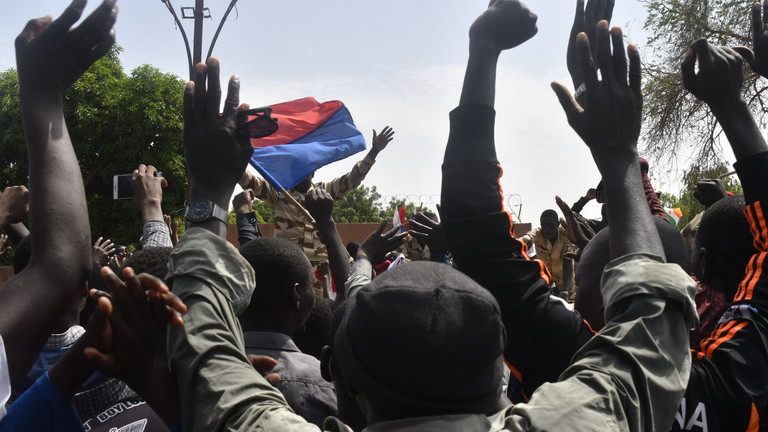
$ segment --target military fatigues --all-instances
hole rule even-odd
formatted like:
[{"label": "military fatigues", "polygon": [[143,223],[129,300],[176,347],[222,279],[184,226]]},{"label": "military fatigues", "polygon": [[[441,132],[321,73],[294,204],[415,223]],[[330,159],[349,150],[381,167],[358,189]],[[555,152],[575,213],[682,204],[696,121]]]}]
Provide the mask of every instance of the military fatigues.
[{"label": "military fatigues", "polygon": [[[307,218],[302,211],[298,208],[287,198],[272,188],[266,180],[246,172],[240,182],[241,187],[252,189],[256,197],[275,206],[275,236],[289,240],[300,245],[314,266],[327,259],[327,250],[320,240],[314,226]],[[328,182],[321,182],[313,184],[309,189],[320,188],[328,192],[335,201],[340,199],[351,190],[359,186],[375,162],[374,158],[369,154],[355,165],[349,173]],[[289,193],[299,204],[304,205],[304,194],[290,188]]]},{"label": "military fatigues", "polygon": [[[544,262],[551,274],[551,281],[561,290],[565,288],[564,273],[563,269],[566,253],[575,253],[576,248],[567,238],[563,227],[558,227],[558,239],[552,244],[541,232],[540,228],[529,232],[520,239],[528,245],[534,244],[536,248],[536,258]],[[574,272],[571,272],[570,289],[568,293],[569,300],[575,298],[575,289]]]}]

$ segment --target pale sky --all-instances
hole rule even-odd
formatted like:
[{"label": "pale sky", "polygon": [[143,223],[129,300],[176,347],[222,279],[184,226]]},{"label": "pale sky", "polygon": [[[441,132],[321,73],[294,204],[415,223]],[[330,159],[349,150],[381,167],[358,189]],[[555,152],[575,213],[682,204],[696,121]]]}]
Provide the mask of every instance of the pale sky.
[{"label": "pale sky", "polygon": [[[312,95],[319,101],[339,99],[345,103],[370,146],[371,130],[393,126],[396,138],[380,156],[363,184],[376,187],[387,200],[391,195],[433,207],[439,200],[442,156],[448,133],[448,112],[457,105],[467,58],[469,24],[487,7],[488,0],[390,0],[382,3],[362,0],[315,0],[271,1],[241,0],[230,15],[219,37],[214,53],[221,61],[223,75],[239,74],[242,84],[241,101],[258,107]],[[571,203],[600,181],[587,148],[568,125],[549,83],[555,80],[571,85],[564,61],[567,41],[576,1],[532,0],[526,3],[538,16],[539,34],[522,46],[504,53],[498,66],[496,139],[499,158],[505,172],[501,185],[515,207],[522,201],[521,220],[537,225],[541,211],[555,207],[554,196],[558,194]],[[158,0],[121,0],[116,27],[118,43],[125,49],[120,58],[127,72],[144,63],[187,79],[187,60],[182,38],[164,4]],[[58,0],[27,0],[7,5],[0,17],[0,70],[14,67],[13,41],[28,19],[49,14],[57,17],[69,2]],[[642,52],[644,8],[635,0],[617,0],[612,24],[622,26],[628,39],[639,44]],[[229,1],[207,0],[213,19],[205,20],[204,54]],[[317,171],[316,180],[329,180],[348,171],[364,152]],[[587,205],[584,215],[599,218],[598,204]],[[194,6],[194,0],[173,0],[175,9]],[[192,20],[183,20],[188,37],[192,39]],[[98,4],[90,0],[86,14]]]}]

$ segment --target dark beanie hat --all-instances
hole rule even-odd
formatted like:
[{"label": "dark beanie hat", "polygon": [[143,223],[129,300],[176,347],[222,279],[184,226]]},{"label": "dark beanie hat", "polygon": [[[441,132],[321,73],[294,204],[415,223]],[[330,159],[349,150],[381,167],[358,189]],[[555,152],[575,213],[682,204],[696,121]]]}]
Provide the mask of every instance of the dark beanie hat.
[{"label": "dark beanie hat", "polygon": [[404,417],[467,413],[488,413],[499,400],[503,376],[503,351],[506,339],[498,305],[489,292],[465,275],[445,264],[421,261],[404,264],[383,273],[347,302],[335,338],[334,351],[343,379],[375,406],[397,411],[393,415]]}]

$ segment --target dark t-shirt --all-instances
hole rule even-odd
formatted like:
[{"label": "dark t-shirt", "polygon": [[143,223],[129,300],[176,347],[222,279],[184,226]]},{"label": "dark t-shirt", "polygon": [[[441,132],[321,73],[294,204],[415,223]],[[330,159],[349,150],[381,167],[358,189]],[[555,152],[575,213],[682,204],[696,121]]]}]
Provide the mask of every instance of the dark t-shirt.
[{"label": "dark t-shirt", "polygon": [[121,401],[117,403],[98,414],[84,423],[83,427],[86,432],[168,432],[169,429],[156,413],[143,401],[139,399]]}]

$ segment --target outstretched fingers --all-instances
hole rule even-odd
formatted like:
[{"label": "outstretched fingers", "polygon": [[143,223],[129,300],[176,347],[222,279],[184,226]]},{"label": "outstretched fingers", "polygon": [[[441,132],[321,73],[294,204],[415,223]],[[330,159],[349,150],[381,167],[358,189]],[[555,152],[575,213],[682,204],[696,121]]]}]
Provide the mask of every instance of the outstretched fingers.
[{"label": "outstretched fingers", "polygon": [[640,99],[642,99],[642,68],[639,50],[635,44],[630,44],[627,48],[627,52],[629,59],[629,85],[635,94]]},{"label": "outstretched fingers", "polygon": [[753,44],[762,34],[765,16],[761,3],[757,2],[752,5],[751,14],[752,34],[752,38]]},{"label": "outstretched fingers", "polygon": [[613,57],[611,53],[611,39],[607,21],[601,20],[598,24],[596,29],[597,49],[597,60],[601,74],[603,83],[609,85],[613,85],[615,78],[613,67]]},{"label": "outstretched fingers", "polygon": [[626,85],[627,81],[627,59],[623,45],[623,37],[622,30],[618,27],[613,27],[610,32],[613,48],[613,67],[614,77],[620,85]]},{"label": "outstretched fingers", "polygon": [[205,98],[205,116],[207,121],[215,122],[219,116],[219,110],[222,94],[220,80],[220,64],[217,58],[211,57],[206,62],[207,67],[206,71],[207,81],[207,88]]},{"label": "outstretched fingers", "polygon": [[67,32],[81,17],[87,2],[87,0],[73,0],[72,2],[58,18],[50,24],[49,28],[53,31],[60,32]]},{"label": "outstretched fingers", "polygon": [[183,95],[183,110],[184,130],[185,134],[190,133],[194,124],[195,113],[194,109],[195,93],[195,84],[192,80],[186,83]]},{"label": "outstretched fingers", "polygon": [[194,81],[193,106],[195,122],[199,122],[206,118],[206,78],[207,64],[199,63],[194,66]]},{"label": "outstretched fingers", "polygon": [[239,102],[240,81],[238,75],[232,75],[228,83],[227,95],[225,100],[223,114],[225,121],[230,121],[234,122],[236,119],[236,114],[238,110]]},{"label": "outstretched fingers", "polygon": [[597,88],[599,84],[597,72],[590,50],[590,43],[586,33],[578,33],[576,43],[579,66],[581,70],[588,97],[590,92],[594,92]]}]

